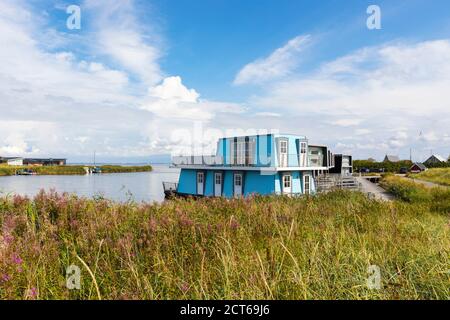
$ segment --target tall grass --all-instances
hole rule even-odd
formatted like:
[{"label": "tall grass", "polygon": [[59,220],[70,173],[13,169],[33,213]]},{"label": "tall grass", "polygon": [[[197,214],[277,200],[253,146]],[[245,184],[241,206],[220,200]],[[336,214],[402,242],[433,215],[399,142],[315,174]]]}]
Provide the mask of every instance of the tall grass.
[{"label": "tall grass", "polygon": [[[273,299],[448,299],[450,295],[450,227],[448,214],[432,212],[428,204],[397,201],[390,203],[370,200],[360,193],[337,191],[315,197],[294,198],[284,197],[259,197],[244,199],[222,199],[176,200],[161,204],[116,203],[102,199],[92,200],[43,191],[32,200],[18,196],[0,198],[0,299]],[[81,268],[81,290],[66,289],[66,268],[73,264]],[[381,290],[369,289],[366,284],[370,264],[381,267]]]},{"label": "tall grass", "polygon": [[416,182],[403,179],[402,177],[390,176],[385,176],[381,182],[381,186],[398,198],[409,203],[421,204],[427,206],[429,210],[435,212],[450,213],[450,188],[433,187],[433,188],[428,187]]},{"label": "tall grass", "polygon": [[450,168],[436,168],[432,169],[429,169],[426,171],[419,173],[420,174],[411,175],[411,178],[415,178],[435,183],[447,186],[450,186]]}]

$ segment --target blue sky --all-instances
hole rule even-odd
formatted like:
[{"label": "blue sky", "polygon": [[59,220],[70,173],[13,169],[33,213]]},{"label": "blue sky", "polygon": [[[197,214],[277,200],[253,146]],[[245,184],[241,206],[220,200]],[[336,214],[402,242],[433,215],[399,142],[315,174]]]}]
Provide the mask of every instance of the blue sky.
[{"label": "blue sky", "polygon": [[[4,115],[0,128],[0,154],[62,156],[78,161],[97,150],[98,158],[106,160],[142,160],[151,155],[176,154],[191,151],[193,142],[203,142],[197,149],[210,153],[216,137],[237,132],[276,130],[307,135],[312,142],[328,144],[337,152],[350,152],[358,158],[375,157],[381,159],[387,152],[409,158],[410,147],[416,160],[421,160],[433,150],[446,157],[450,152],[450,99],[445,88],[450,82],[450,3],[444,0],[374,1],[310,1],[228,0],[164,1],[98,0],[68,1],[4,0],[0,6],[0,26],[4,31],[0,37],[6,48],[0,55],[4,64],[0,68],[0,109]],[[82,28],[78,30],[67,30],[65,8],[72,4],[80,5]],[[369,30],[366,25],[368,5],[377,4],[381,10],[382,30]]]}]

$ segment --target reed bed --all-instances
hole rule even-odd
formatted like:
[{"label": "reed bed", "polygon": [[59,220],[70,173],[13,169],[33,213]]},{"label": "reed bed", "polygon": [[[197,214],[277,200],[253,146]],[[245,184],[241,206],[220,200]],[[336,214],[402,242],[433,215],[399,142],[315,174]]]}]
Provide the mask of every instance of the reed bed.
[{"label": "reed bed", "polygon": [[[313,197],[254,197],[243,199],[222,199],[176,200],[163,203],[117,203],[103,199],[86,199],[66,194],[43,191],[32,199],[18,196],[0,197],[0,299],[450,299],[450,225],[448,213],[425,202],[385,202],[367,199],[364,195],[356,192],[337,191]],[[72,265],[80,268],[80,289],[68,289],[66,269]],[[368,288],[369,269],[374,264],[381,270],[381,289]]]},{"label": "reed bed", "polygon": [[434,169],[429,169],[425,171],[418,174],[411,175],[411,178],[415,178],[435,183],[440,184],[446,186],[450,186],[450,168],[432,168]]},{"label": "reed bed", "polygon": [[[54,166],[16,166],[0,165],[0,176],[6,176],[15,175],[17,171],[25,169],[31,170],[38,175],[85,175],[86,173],[85,167],[93,168],[93,166],[74,165]],[[120,173],[141,172],[145,172],[152,171],[152,166],[149,165],[137,166],[105,165],[99,166],[103,173]]]}]

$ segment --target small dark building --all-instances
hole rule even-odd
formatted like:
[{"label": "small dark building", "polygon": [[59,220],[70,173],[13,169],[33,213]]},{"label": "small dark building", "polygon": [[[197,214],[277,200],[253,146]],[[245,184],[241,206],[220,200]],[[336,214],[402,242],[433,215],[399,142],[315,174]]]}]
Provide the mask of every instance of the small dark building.
[{"label": "small dark building", "polygon": [[27,158],[23,159],[23,165],[40,166],[57,166],[66,165],[66,159],[62,158]]},{"label": "small dark building", "polygon": [[426,171],[427,169],[427,167],[422,163],[415,163],[411,166],[410,171],[412,173],[419,173],[423,171]]},{"label": "small dark building", "polygon": [[329,173],[335,173],[343,175],[351,175],[353,172],[352,159],[352,155],[334,154],[334,167],[333,167],[329,169]]}]

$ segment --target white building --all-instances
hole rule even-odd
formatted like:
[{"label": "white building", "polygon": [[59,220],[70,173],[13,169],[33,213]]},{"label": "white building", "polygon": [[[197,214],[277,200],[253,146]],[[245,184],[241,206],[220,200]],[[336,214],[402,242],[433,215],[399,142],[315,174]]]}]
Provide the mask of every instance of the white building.
[{"label": "white building", "polygon": [[23,164],[23,158],[17,157],[0,157],[0,163],[3,163],[12,166],[22,166]]}]

